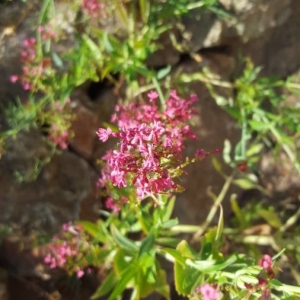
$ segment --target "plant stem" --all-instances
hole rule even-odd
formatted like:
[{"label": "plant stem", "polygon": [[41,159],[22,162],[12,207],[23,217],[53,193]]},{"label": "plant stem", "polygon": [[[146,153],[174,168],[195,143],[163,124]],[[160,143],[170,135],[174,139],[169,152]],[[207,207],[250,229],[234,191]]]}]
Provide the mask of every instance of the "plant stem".
[{"label": "plant stem", "polygon": [[156,89],[159,96],[159,97],[161,103],[162,109],[165,109],[165,102],[163,94],[158,82],[156,78],[157,77],[152,77],[152,81],[154,86],[155,86],[155,90]]},{"label": "plant stem", "polygon": [[227,178],[220,193],[217,198],[209,212],[207,217],[203,224],[202,224],[200,228],[194,235],[192,239],[194,241],[198,240],[203,233],[207,230],[208,226],[210,225],[214,218],[216,214],[218,209],[225,197],[233,180],[234,175],[235,171],[234,170],[230,177],[227,177]]}]

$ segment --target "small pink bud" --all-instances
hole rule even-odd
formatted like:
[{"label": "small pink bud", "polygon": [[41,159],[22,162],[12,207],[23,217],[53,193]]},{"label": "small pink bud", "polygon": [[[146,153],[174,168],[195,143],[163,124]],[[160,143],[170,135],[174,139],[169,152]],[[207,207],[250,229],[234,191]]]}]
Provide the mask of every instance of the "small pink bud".
[{"label": "small pink bud", "polygon": [[198,150],[197,150],[195,155],[197,156],[195,157],[199,157],[203,159],[206,157],[206,153],[205,150],[201,149],[200,149]]},{"label": "small pink bud", "polygon": [[19,80],[19,76],[17,75],[11,75],[10,78],[10,82],[15,83]]},{"label": "small pink bud", "polygon": [[77,278],[81,278],[84,274],[84,271],[82,269],[78,269],[76,273]]}]

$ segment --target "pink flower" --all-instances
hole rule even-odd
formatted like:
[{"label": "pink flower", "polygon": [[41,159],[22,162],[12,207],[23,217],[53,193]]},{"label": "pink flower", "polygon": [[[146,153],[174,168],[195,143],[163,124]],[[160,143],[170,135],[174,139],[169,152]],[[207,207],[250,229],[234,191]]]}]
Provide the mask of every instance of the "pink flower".
[{"label": "pink flower", "polygon": [[259,300],[271,300],[271,291],[268,289],[262,291],[262,295],[257,299]]},{"label": "pink flower", "polygon": [[68,147],[69,141],[69,132],[66,130],[62,129],[56,124],[52,124],[52,125],[49,132],[49,139],[52,143],[56,144],[59,148],[64,149],[65,149]]},{"label": "pink flower", "polygon": [[48,265],[51,269],[56,268],[63,268],[76,274],[78,278],[82,277],[84,274],[83,267],[86,263],[84,256],[87,251],[89,251],[89,245],[86,240],[81,231],[82,229],[80,225],[73,224],[70,222],[63,224],[60,233],[52,238],[52,243],[47,246],[48,252],[44,258],[44,263]]},{"label": "pink flower", "polygon": [[10,82],[14,83],[18,81],[19,80],[19,76],[17,75],[11,75],[10,78]]},{"label": "pink flower", "polygon": [[147,95],[150,101],[152,101],[158,98],[158,93],[155,91],[150,91]]},{"label": "pink flower", "polygon": [[203,300],[215,300],[221,297],[220,293],[216,290],[216,288],[211,285],[207,283],[205,283],[205,284],[196,288],[196,291],[200,293],[203,296]]},{"label": "pink flower", "polygon": [[26,91],[31,89],[31,87],[30,83],[26,82],[23,81],[22,84],[24,90]]},{"label": "pink flower", "polygon": [[106,18],[106,14],[104,10],[105,7],[103,3],[99,2],[99,0],[82,0],[82,8],[84,13],[92,17],[93,18],[98,18],[101,12],[103,18]]},{"label": "pink flower", "polygon": [[37,30],[41,33],[41,36],[42,40],[50,40],[56,36],[54,31],[53,30],[53,29],[48,26],[47,27],[45,26],[38,26]]},{"label": "pink flower", "polygon": [[36,39],[33,37],[29,37],[31,38],[27,38],[23,40],[23,46],[27,48],[33,48],[31,47],[35,46],[36,42]]},{"label": "pink flower", "polygon": [[120,210],[120,206],[115,202],[113,198],[109,197],[109,199],[108,197],[105,203],[106,208],[111,210],[115,213],[118,213]]},{"label": "pink flower", "polygon": [[49,246],[50,252],[45,256],[44,261],[45,263],[49,265],[50,268],[62,267],[66,264],[68,257],[76,256],[77,255],[77,251],[75,249],[71,249],[70,245],[69,245],[65,242],[61,243],[63,244],[52,244]]},{"label": "pink flower", "polygon": [[78,269],[76,273],[77,278],[81,278],[84,274],[84,271],[82,269]]},{"label": "pink flower", "polygon": [[262,258],[258,261],[258,265],[262,267],[263,269],[270,270],[268,269],[272,268],[272,259],[270,255],[266,254],[262,256],[264,257]]},{"label": "pink flower", "polygon": [[197,150],[195,156],[197,157],[201,157],[199,158],[204,159],[206,156],[206,151],[202,149],[198,149],[200,150]]},{"label": "pink flower", "polygon": [[99,128],[97,132],[96,132],[99,138],[102,142],[106,142],[112,133],[112,130],[110,128],[104,129],[105,128],[100,128],[100,130]]},{"label": "pink flower", "polygon": [[[22,85],[24,90],[31,90],[35,88],[37,82],[39,82],[37,79],[41,77],[45,78],[49,74],[45,71],[50,67],[51,67],[52,61],[50,57],[41,59],[36,55],[37,47],[37,43],[35,38],[31,37],[27,38],[23,41],[23,47],[20,53],[20,59],[23,64],[22,71],[23,69],[22,75],[18,78]],[[17,80],[16,76],[10,78],[13,83]]]},{"label": "pink flower", "polygon": [[[114,133],[109,129],[100,128],[97,132],[99,139],[104,142],[108,139],[111,135],[118,139],[117,149],[109,152],[102,158],[106,163],[102,170],[102,178],[99,182],[102,186],[106,188],[109,196],[110,192],[109,183],[120,188],[133,186],[136,190],[137,195],[139,199],[143,199],[152,193],[168,193],[177,190],[178,186],[174,181],[174,171],[177,167],[186,162],[182,157],[182,153],[184,148],[184,140],[197,137],[192,131],[188,123],[196,112],[191,105],[197,100],[193,94],[188,100],[182,99],[173,91],[165,102],[165,109],[161,111],[159,107],[154,100],[158,97],[157,92],[153,91],[148,93],[149,103],[132,103],[127,106],[123,105],[117,105],[112,120],[119,128],[119,133]],[[181,172],[178,168],[176,174]]]}]

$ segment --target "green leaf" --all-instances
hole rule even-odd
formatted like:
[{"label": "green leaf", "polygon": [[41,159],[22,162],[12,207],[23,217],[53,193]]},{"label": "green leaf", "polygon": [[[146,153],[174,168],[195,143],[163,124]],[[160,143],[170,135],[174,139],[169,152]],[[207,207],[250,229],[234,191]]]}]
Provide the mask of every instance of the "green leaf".
[{"label": "green leaf", "polygon": [[169,198],[167,205],[166,205],[164,210],[163,221],[165,222],[169,220],[170,219],[173,212],[174,207],[176,198],[175,196],[172,196],[170,200]]},{"label": "green leaf", "polygon": [[215,227],[213,227],[209,229],[205,234],[202,240],[203,245],[204,244],[208,242],[213,243],[214,243],[216,238],[217,232],[217,228]]},{"label": "green leaf", "polygon": [[148,0],[139,0],[139,3],[141,15],[143,23],[147,24],[150,12],[150,1]]},{"label": "green leaf", "polygon": [[156,243],[159,244],[169,247],[176,247],[178,245],[179,241],[179,239],[177,238],[161,237],[163,238],[158,238],[156,239]]},{"label": "green leaf", "polygon": [[279,287],[283,285],[284,284],[279,281],[280,280],[274,279],[272,279],[270,282],[271,284],[274,288]]},{"label": "green leaf", "polygon": [[209,243],[204,243],[206,244],[202,245],[201,254],[201,259],[205,260],[208,259],[209,256],[211,256],[213,250],[212,243],[208,242]]},{"label": "green leaf", "polygon": [[240,118],[240,110],[236,107],[225,107],[224,109],[234,118],[239,120]]},{"label": "green leaf", "polygon": [[91,236],[95,238],[99,236],[99,228],[97,224],[92,222],[86,221],[80,221],[80,223],[83,227],[85,231],[86,230]]},{"label": "green leaf", "polygon": [[140,248],[139,252],[138,257],[141,257],[143,254],[148,253],[153,249],[154,244],[155,240],[155,237],[153,233],[150,233],[143,241]]},{"label": "green leaf", "polygon": [[[176,289],[179,294],[186,295],[191,294],[192,289],[197,281],[197,280],[199,276],[199,272],[194,268],[187,265],[185,260],[184,264],[183,264],[178,260],[176,258],[174,266],[175,280],[175,285]],[[178,245],[176,249],[181,255],[184,258],[194,259],[195,258],[194,251],[193,251],[185,240],[182,240]]]},{"label": "green leaf", "polygon": [[249,157],[260,153],[263,149],[264,145],[260,143],[261,144],[255,144],[250,147],[246,152],[246,156]]},{"label": "green leaf", "polygon": [[156,76],[159,81],[161,79],[168,75],[171,70],[171,66],[168,66],[164,68],[159,70]]},{"label": "green leaf", "polygon": [[179,223],[177,217],[176,219],[172,219],[167,221],[162,224],[162,228],[171,228]]},{"label": "green leaf", "polygon": [[278,282],[277,280],[274,286],[273,285],[273,281],[277,279],[273,279],[270,281],[271,287],[273,287],[278,291],[284,292],[290,295],[296,296],[300,296],[300,287],[296,286],[292,286],[290,285],[284,284],[280,286],[279,287]]},{"label": "green leaf", "polygon": [[215,240],[217,241],[221,241],[222,240],[222,236],[224,227],[224,222],[223,209],[221,205],[219,206],[220,208],[220,213],[217,229]]},{"label": "green leaf", "polygon": [[182,265],[184,266],[186,263],[185,264],[185,259],[181,254],[180,252],[174,249],[170,248],[162,248],[162,252],[163,251],[167,253],[173,257],[175,261],[176,261]]},{"label": "green leaf", "polygon": [[259,121],[253,120],[249,120],[248,122],[252,129],[256,131],[261,131],[268,130],[270,127],[270,123],[266,123]]},{"label": "green leaf", "polygon": [[257,184],[251,181],[252,180],[244,179],[237,179],[232,182],[243,189],[250,189],[257,188]]},{"label": "green leaf", "polygon": [[214,260],[193,260],[187,259],[186,262],[187,265],[192,267],[198,270],[198,271],[205,272],[208,270],[211,270],[212,265],[213,266],[217,266],[215,265],[216,261]]},{"label": "green leaf", "polygon": [[216,94],[215,93],[214,98],[215,100],[217,105],[220,106],[224,106],[228,105],[229,102],[228,99],[220,95]]},{"label": "green leaf", "polygon": [[279,258],[286,250],[284,247],[280,252],[273,256],[272,259],[274,261],[278,259],[276,258]]},{"label": "green leaf", "polygon": [[105,50],[110,53],[111,52],[115,51],[114,50],[114,48],[112,44],[109,39],[109,34],[106,32],[104,32],[102,42],[103,40],[104,47],[105,45]]},{"label": "green leaf", "polygon": [[132,241],[125,236],[121,234],[119,230],[113,225],[112,224],[111,229],[112,235],[117,244],[122,248],[131,252],[137,253],[138,251],[139,250],[137,245]]},{"label": "green leaf", "polygon": [[151,252],[144,252],[142,256],[140,257],[138,262],[141,269],[145,272],[150,270],[151,268],[152,272],[152,273],[156,273],[155,264],[155,252],[153,251]]},{"label": "green leaf", "polygon": [[176,249],[176,250],[180,252],[183,257],[193,259],[195,258],[194,250],[191,248],[185,240],[182,240],[178,245]]},{"label": "green leaf", "polygon": [[280,218],[279,218],[277,213],[275,212],[263,209],[260,209],[258,213],[265,221],[273,227],[276,228],[280,228],[282,225]]},{"label": "green leaf", "polygon": [[118,280],[114,270],[112,270],[106,278],[104,282],[102,283],[101,284],[96,291],[92,296],[91,299],[97,299],[97,298],[106,294],[111,291],[116,284]]},{"label": "green leaf", "polygon": [[232,163],[231,162],[231,144],[229,140],[227,139],[226,138],[224,142],[223,157],[224,161],[228,164]]},{"label": "green leaf", "polygon": [[129,20],[126,8],[124,4],[120,1],[115,1],[116,7],[116,11],[120,18],[123,22],[126,25],[124,26],[128,26]]},{"label": "green leaf", "polygon": [[63,62],[59,56],[54,52],[52,52],[51,55],[55,66],[59,68],[62,68],[63,66]]},{"label": "green leaf", "polygon": [[241,227],[241,228],[245,228],[246,224],[245,219],[239,205],[235,195],[230,198],[231,208],[235,215]]},{"label": "green leaf", "polygon": [[240,275],[236,280],[236,283],[240,288],[245,287],[245,283],[248,284],[250,284],[254,286],[255,285],[259,282],[258,281],[257,277],[245,274],[244,275]]},{"label": "green leaf", "polygon": [[132,257],[126,254],[126,251],[123,249],[119,249],[115,255],[113,261],[115,270],[117,275],[120,276],[121,276],[123,270],[127,269],[130,265],[135,264],[136,264],[136,260]]},{"label": "green leaf", "polygon": [[219,161],[219,160],[214,157],[212,157],[212,161],[214,168],[219,174],[223,174],[222,171],[222,167]]},{"label": "green leaf", "polygon": [[97,61],[101,61],[103,56],[101,51],[98,45],[89,37],[85,34],[84,35],[83,33],[82,38],[84,42],[87,46],[89,48],[90,52],[91,53],[93,58]]},{"label": "green leaf", "polygon": [[175,285],[176,291],[177,291],[179,295],[187,295],[191,294],[192,290],[198,279],[199,275],[199,271],[192,267],[188,266],[183,266],[176,260],[174,265]]},{"label": "green leaf", "polygon": [[116,285],[115,288],[109,297],[108,300],[113,300],[117,298],[123,291],[127,286],[129,282],[133,279],[136,274],[137,271],[134,265],[130,265],[128,268],[123,271],[121,275],[119,280]]},{"label": "green leaf", "polygon": [[137,282],[138,286],[137,288],[140,289],[140,295],[141,297],[145,297],[149,296],[152,292],[157,292],[164,296],[165,299],[170,299],[170,288],[168,284],[167,283],[167,279],[166,272],[160,268],[159,264],[157,262],[155,267],[159,270],[156,273],[154,280],[150,283],[148,276],[150,273],[143,275],[145,274],[140,274],[139,281]]}]

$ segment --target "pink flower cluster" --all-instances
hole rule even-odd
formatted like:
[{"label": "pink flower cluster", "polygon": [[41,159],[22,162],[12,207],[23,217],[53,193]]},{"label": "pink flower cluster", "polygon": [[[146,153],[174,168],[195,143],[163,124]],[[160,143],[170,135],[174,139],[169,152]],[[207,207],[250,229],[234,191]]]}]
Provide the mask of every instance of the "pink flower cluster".
[{"label": "pink flower cluster", "polygon": [[93,18],[98,18],[100,14],[101,14],[103,18],[105,18],[107,17],[105,11],[104,12],[105,5],[98,0],[82,0],[82,8],[84,13],[92,17]]},{"label": "pink flower cluster", "polygon": [[271,300],[271,291],[268,287],[268,283],[270,279],[273,279],[275,275],[274,271],[272,267],[272,259],[270,255],[266,254],[258,261],[258,265],[262,267],[263,268],[262,272],[259,273],[257,277],[258,279],[258,284],[255,285],[245,284],[246,288],[252,291],[261,290],[261,296],[257,299],[260,300]]},{"label": "pink flower cluster", "polygon": [[76,257],[77,253],[77,249],[72,249],[70,245],[65,242],[61,243],[63,244],[53,244],[49,246],[50,253],[47,254],[44,259],[44,262],[49,265],[50,269],[51,268],[63,267],[66,264],[69,257]]},{"label": "pink flower cluster", "polygon": [[[20,59],[23,64],[22,71],[22,76],[16,75],[10,75],[10,82],[15,83],[20,80],[24,90],[33,90],[33,84],[39,77],[44,76],[47,72],[47,68],[51,67],[52,63],[51,59],[46,57],[39,61],[38,62],[36,54],[37,48],[36,40],[33,36],[23,41],[23,47],[20,53]],[[47,36],[45,30],[43,36],[48,38],[53,35],[48,32]]]},{"label": "pink flower cluster", "polygon": [[221,296],[221,295],[216,289],[216,287],[207,283],[205,283],[205,284],[196,288],[196,291],[200,293],[202,295],[202,299],[205,300],[215,300],[220,298]]},{"label": "pink flower cluster", "polygon": [[41,39],[44,40],[50,40],[55,38],[56,36],[56,35],[52,28],[48,25],[46,26],[38,26],[37,31],[38,29],[38,31],[41,35]]},{"label": "pink flower cluster", "polygon": [[22,49],[20,54],[21,58],[21,62],[25,63],[26,62],[31,62],[35,60],[36,56],[36,39],[32,37],[28,38],[23,41],[23,49]]},{"label": "pink flower cluster", "polygon": [[109,128],[101,128],[96,132],[99,138],[103,143],[110,137],[118,138],[118,149],[112,151],[108,151],[103,158],[106,164],[102,171],[102,177],[99,182],[105,187],[107,182],[111,182],[115,186],[121,188],[133,185],[136,189],[138,198],[142,199],[151,194],[174,191],[179,187],[174,181],[176,171],[180,171],[180,165],[183,163],[182,158],[183,143],[185,139],[197,137],[192,133],[188,124],[191,119],[196,113],[192,105],[196,100],[196,95],[191,95],[189,100],[180,99],[175,91],[172,91],[169,98],[165,102],[165,107],[161,112],[156,102],[158,96],[156,92],[148,93],[149,103],[132,103],[127,106],[123,105],[117,105],[115,109],[115,113],[112,117],[112,122],[117,123],[120,132],[114,132]]},{"label": "pink flower cluster", "polygon": [[60,148],[65,150],[68,146],[70,138],[69,130],[69,126],[68,122],[66,122],[68,118],[65,117],[64,114],[67,115],[70,108],[71,99],[67,98],[64,103],[59,102],[61,101],[56,101],[53,108],[54,109],[54,113],[50,122],[53,122],[48,132],[49,132],[49,137],[48,135],[49,140]]},{"label": "pink flower cluster", "polygon": [[50,134],[49,135],[49,139],[52,143],[57,145],[58,147],[62,149],[66,149],[68,147],[69,141],[69,132],[66,130],[62,130],[59,125],[55,124],[52,124],[50,130],[49,129]]},{"label": "pink flower cluster", "polygon": [[114,213],[118,213],[121,209],[121,205],[123,202],[123,204],[128,202],[128,200],[125,196],[121,197],[120,201],[115,201],[112,197],[108,197],[105,202],[105,204],[106,208],[110,210]]},{"label": "pink flower cluster", "polygon": [[32,37],[28,38],[23,41],[23,47],[20,53],[20,59],[23,64],[23,68],[22,69],[23,73],[21,77],[17,75],[12,75],[9,80],[13,83],[18,82],[16,81],[21,80],[21,83],[24,89],[25,90],[29,90],[33,87],[32,86],[30,78],[32,74],[33,77],[36,74],[37,70],[29,68],[31,64],[32,65],[36,58],[36,39]]},{"label": "pink flower cluster", "polygon": [[[52,244],[48,245],[49,252],[44,258],[44,263],[48,265],[51,269],[60,267],[61,268],[65,268],[70,261],[75,261],[79,253],[80,236],[80,232],[81,228],[78,226],[73,225],[69,222],[62,226],[62,230],[59,236],[54,236]],[[76,275],[78,278],[83,277],[84,273],[83,269],[77,266],[75,270]],[[68,241],[61,241],[67,239]],[[75,265],[74,263],[71,265]]]}]

